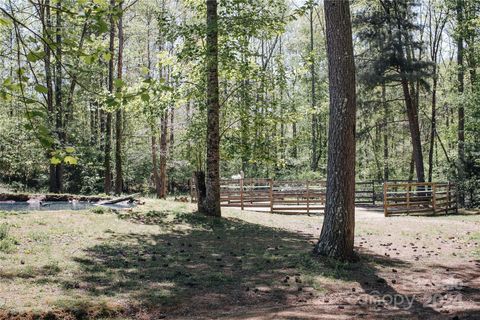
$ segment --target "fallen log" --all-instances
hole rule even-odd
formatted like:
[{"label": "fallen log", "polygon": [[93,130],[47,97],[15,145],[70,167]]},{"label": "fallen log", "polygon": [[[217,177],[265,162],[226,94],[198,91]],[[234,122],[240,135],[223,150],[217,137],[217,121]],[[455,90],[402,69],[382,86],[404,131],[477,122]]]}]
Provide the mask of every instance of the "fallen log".
[{"label": "fallen log", "polygon": [[141,194],[139,193],[135,193],[137,194],[134,194],[118,198],[114,199],[101,201],[95,204],[98,205],[104,205],[115,204],[120,202],[129,201],[135,201],[135,197]]}]

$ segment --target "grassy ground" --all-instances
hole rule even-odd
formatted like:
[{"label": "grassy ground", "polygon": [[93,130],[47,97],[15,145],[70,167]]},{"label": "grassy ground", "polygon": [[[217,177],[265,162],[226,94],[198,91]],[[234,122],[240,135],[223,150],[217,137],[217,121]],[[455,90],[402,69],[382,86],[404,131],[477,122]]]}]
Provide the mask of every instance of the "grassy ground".
[{"label": "grassy ground", "polygon": [[147,200],[145,205],[131,211],[113,212],[99,209],[81,212],[0,213],[0,319],[29,317],[85,319],[95,318],[116,319],[209,319],[214,318],[237,319],[428,319],[480,319],[480,216],[418,217],[400,217],[384,218],[382,213],[358,210],[356,222],[356,244],[360,262],[348,264],[312,257],[310,253],[323,219],[317,216],[288,216],[230,210],[224,212],[225,219],[210,219],[192,213],[194,208],[188,204],[165,201]]}]

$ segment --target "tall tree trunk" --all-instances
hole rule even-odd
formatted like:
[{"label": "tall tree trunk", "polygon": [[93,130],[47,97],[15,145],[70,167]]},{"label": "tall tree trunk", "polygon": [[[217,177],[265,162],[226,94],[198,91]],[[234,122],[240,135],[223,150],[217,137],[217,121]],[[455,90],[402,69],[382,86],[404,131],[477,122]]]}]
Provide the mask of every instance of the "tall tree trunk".
[{"label": "tall tree trunk", "polygon": [[431,112],[431,118],[430,141],[429,148],[428,163],[429,167],[428,168],[428,182],[432,182],[433,176],[433,159],[435,142],[436,128],[436,103],[437,83],[438,81],[437,76],[437,68],[436,61],[434,66],[433,83],[432,89]]},{"label": "tall tree trunk", "polygon": [[[46,101],[48,116],[48,122],[50,123],[54,114],[53,93],[52,82],[51,59],[51,52],[50,48],[48,44],[44,44],[44,48],[45,56],[43,59],[45,76],[45,85],[47,88]],[[44,4],[40,6],[40,17],[42,21],[42,36],[47,40],[49,29],[51,25],[50,2],[49,0],[45,0]],[[51,156],[51,152],[54,151],[51,147],[46,152],[46,158],[49,163],[49,191],[54,193],[55,187],[55,166],[50,163]]]},{"label": "tall tree trunk", "polygon": [[436,7],[429,5],[428,12],[429,23],[430,57],[433,64],[433,78],[431,104],[431,121],[430,136],[428,162],[429,166],[428,173],[428,181],[432,183],[433,175],[435,144],[435,137],[437,134],[436,126],[437,127],[436,111],[437,107],[437,97],[438,75],[438,55],[440,48],[443,31],[449,16],[447,12],[440,12],[440,15],[436,14]]},{"label": "tall tree trunk", "polygon": [[422,148],[420,134],[418,115],[418,111],[413,99],[409,86],[409,82],[404,78],[402,78],[401,82],[405,101],[410,132],[416,171],[417,177],[418,182],[425,182],[424,168]]},{"label": "tall tree trunk", "polygon": [[[465,126],[465,112],[463,104],[461,102],[458,107],[458,181],[460,185],[458,192],[458,200],[461,207],[465,206],[465,198],[463,185],[465,178],[465,132],[464,134]],[[464,6],[463,0],[457,0],[456,12],[457,14],[457,22],[459,30],[457,37],[457,65],[458,71],[457,75],[458,79],[458,91],[459,95],[463,95],[464,91],[464,45],[463,47],[464,40],[462,35]]]},{"label": "tall tree trunk", "polygon": [[325,213],[325,217],[319,241],[314,250],[316,254],[343,260],[353,259],[355,216],[355,143],[356,109],[355,68],[354,62],[349,2],[348,0],[325,0],[324,4],[326,27],[329,77],[330,111],[327,179],[327,189]]},{"label": "tall tree trunk", "polygon": [[[115,149],[115,192],[117,195],[122,193],[123,189],[123,180],[122,159],[123,127],[123,112],[120,106],[116,111],[115,126],[115,136],[116,140]],[[123,24],[122,2],[119,3],[120,16],[118,22],[118,48],[117,71],[117,79],[122,80],[123,76],[123,47],[124,43]],[[121,91],[123,89],[121,87],[117,90]]]},{"label": "tall tree trunk", "polygon": [[[63,105],[62,84],[63,80],[62,69],[62,30],[61,7],[61,3],[59,0],[56,4],[56,52],[55,75],[55,107],[56,111],[55,130],[61,146],[62,148],[65,143],[65,128],[63,128]],[[63,186],[62,187],[63,167],[62,163],[58,163],[55,167],[56,172],[55,177],[55,192],[62,192]]]},{"label": "tall tree trunk", "polygon": [[217,0],[206,0],[207,10],[207,33],[206,48],[207,84],[207,163],[206,190],[205,214],[212,216],[221,216],[220,199],[220,170],[219,166],[220,158],[219,109],[220,109],[219,100],[218,65],[218,27]]},{"label": "tall tree trunk", "polygon": [[309,23],[310,21],[310,60],[311,66],[310,70],[311,76],[311,110],[312,114],[311,131],[311,146],[312,150],[311,159],[311,171],[317,171],[319,159],[318,152],[318,116],[316,112],[316,103],[315,80],[315,70],[314,47],[314,37],[313,14],[313,2],[310,9]]},{"label": "tall tree trunk", "polygon": [[[111,192],[112,184],[111,168],[111,164],[112,122],[112,113],[106,110],[105,137],[104,162],[104,191],[107,195]],[[114,92],[114,53],[115,31],[115,23],[113,13],[110,16],[110,30],[109,47],[110,59],[108,65],[108,90],[112,95]],[[112,10],[115,6],[116,0],[110,0],[110,6]]]},{"label": "tall tree trunk", "polygon": [[386,101],[386,88],[385,83],[382,83],[382,94],[383,116],[383,180],[388,182],[389,178],[389,159],[388,136],[388,105]]},{"label": "tall tree trunk", "polygon": [[[53,122],[55,115],[55,107],[53,101],[53,94],[51,62],[51,50],[49,44],[44,44],[44,50],[45,54],[44,61],[45,77],[47,90],[46,101],[48,114],[50,123],[54,123]],[[45,0],[44,4],[41,8],[43,30],[42,30],[44,39],[48,39],[51,26],[51,19],[50,0]],[[59,192],[56,188],[56,170],[55,165],[50,163],[49,168],[49,192]],[[54,148],[52,148],[47,151],[46,156],[47,160],[50,162]]]}]

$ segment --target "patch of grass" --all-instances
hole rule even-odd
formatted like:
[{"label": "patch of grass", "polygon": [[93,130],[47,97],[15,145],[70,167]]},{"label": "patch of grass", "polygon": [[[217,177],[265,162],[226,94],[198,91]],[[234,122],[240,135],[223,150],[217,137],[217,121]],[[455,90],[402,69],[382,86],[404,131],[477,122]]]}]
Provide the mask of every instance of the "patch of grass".
[{"label": "patch of grass", "polygon": [[10,230],[10,226],[6,223],[2,223],[1,225],[0,223],[0,252],[7,253],[13,253],[15,250],[15,246],[18,242],[9,234]]},{"label": "patch of grass", "polygon": [[9,225],[6,223],[2,223],[0,226],[0,240],[3,240],[7,238],[9,233]]},{"label": "patch of grass", "polygon": [[112,211],[112,209],[106,207],[100,206],[95,206],[91,208],[90,211],[91,212],[95,214],[102,214],[111,213]]},{"label": "patch of grass", "polygon": [[40,231],[36,230],[38,231],[32,231],[28,233],[28,236],[29,240],[34,241],[40,243],[48,243],[50,238],[48,233],[46,232]]}]

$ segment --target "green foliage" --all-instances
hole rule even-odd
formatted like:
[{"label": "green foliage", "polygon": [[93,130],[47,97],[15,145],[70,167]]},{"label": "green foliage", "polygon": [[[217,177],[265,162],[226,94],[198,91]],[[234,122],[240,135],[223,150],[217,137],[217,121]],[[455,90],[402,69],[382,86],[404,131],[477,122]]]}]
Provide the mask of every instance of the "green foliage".
[{"label": "green foliage", "polygon": [[[20,0],[12,16],[0,15],[0,56],[4,66],[0,75],[0,179],[17,190],[28,189],[45,190],[49,185],[50,166],[63,171],[63,187],[66,192],[93,194],[103,192],[106,122],[107,114],[115,122],[117,111],[123,111],[122,136],[123,182],[126,192],[153,192],[152,158],[154,151],[159,165],[160,154],[165,155],[167,183],[171,192],[186,193],[192,171],[205,169],[206,144],[205,9],[205,1],[197,0],[155,2],[151,0],[137,1],[120,12],[118,2],[112,9],[108,0],[61,1],[61,44],[56,41],[56,2],[52,2],[50,27],[43,28],[42,18],[28,1]],[[283,0],[220,0],[219,5],[219,61],[221,120],[221,176],[226,178],[243,171],[246,177],[274,177],[278,179],[326,179],[329,105],[323,6],[319,1],[306,1],[298,8]],[[398,79],[405,75],[418,90],[418,108],[424,157],[428,156],[432,78],[430,74],[432,64],[428,52],[437,17],[434,13],[439,11],[451,20],[441,38],[442,62],[438,64],[437,125],[438,138],[434,147],[433,180],[455,180],[457,157],[457,107],[464,104],[466,111],[466,180],[460,184],[473,205],[478,205],[478,131],[480,118],[478,88],[472,84],[478,58],[478,9],[471,0],[463,1],[464,20],[456,24],[456,1],[433,1],[426,7],[422,1],[387,2],[383,8],[378,1],[362,0],[351,5],[355,23],[354,36],[358,70],[357,163],[357,180],[382,179],[385,166],[391,179],[408,179],[410,175],[411,146]],[[107,91],[108,63],[118,63],[117,51],[109,51],[110,14],[117,23],[121,13],[127,40],[124,47],[123,76],[120,80],[114,74],[113,93]],[[454,55],[454,44],[460,34],[465,38],[465,94],[457,94],[457,65],[444,57]],[[311,171],[312,137],[315,137],[319,162],[317,171]],[[160,150],[161,128],[167,117],[167,149]],[[60,69],[63,77],[61,84],[56,81],[58,63],[57,48],[62,52]],[[398,46],[411,51],[413,59],[395,54]],[[382,104],[381,82],[386,82],[386,110]],[[312,65],[314,70],[314,102],[312,106]],[[313,26],[313,50],[311,49],[310,12]],[[388,155],[384,158],[384,139],[386,135]],[[46,71],[47,59],[50,64],[50,83]],[[57,93],[61,93],[61,105],[57,106]],[[169,142],[173,127],[174,144]],[[152,137],[156,144],[152,151]]]},{"label": "green foliage", "polygon": [[15,248],[16,242],[14,238],[10,236],[9,231],[10,233],[10,227],[7,223],[4,223],[0,224],[0,252],[9,253],[15,252]]},{"label": "green foliage", "polygon": [[95,214],[104,214],[112,212],[113,211],[109,208],[101,206],[95,206],[89,210]]}]

